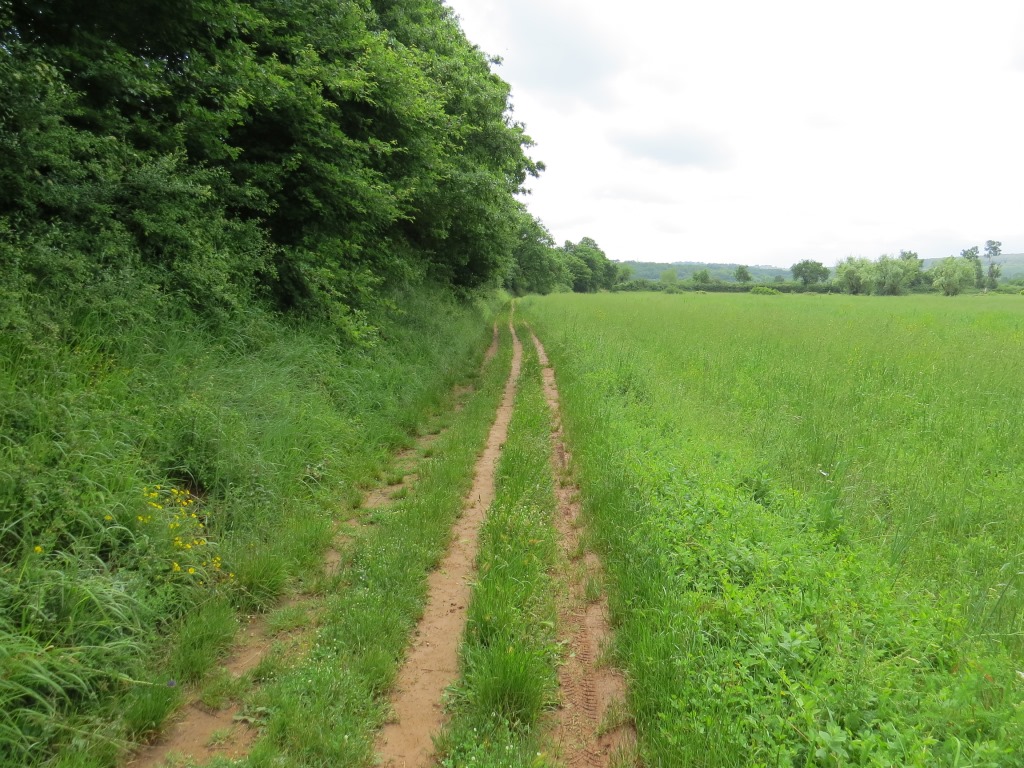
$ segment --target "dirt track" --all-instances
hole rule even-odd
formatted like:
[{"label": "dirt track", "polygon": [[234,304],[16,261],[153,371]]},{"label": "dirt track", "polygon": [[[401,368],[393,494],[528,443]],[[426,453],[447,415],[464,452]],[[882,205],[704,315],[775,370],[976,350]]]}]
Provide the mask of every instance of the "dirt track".
[{"label": "dirt track", "polygon": [[385,726],[377,740],[377,751],[383,765],[398,768],[425,768],[432,765],[433,745],[432,738],[440,729],[443,722],[442,695],[445,688],[456,679],[458,672],[458,646],[463,634],[475,568],[478,534],[486,512],[494,499],[497,462],[508,433],[522,358],[521,344],[510,324],[513,341],[512,365],[495,421],[489,433],[485,449],[476,464],[472,489],[467,497],[465,509],[453,531],[453,543],[441,564],[429,577],[429,592],[424,614],[419,623],[410,650],[398,675],[392,702],[394,720]]},{"label": "dirt track", "polygon": [[[513,342],[512,366],[486,446],[475,467],[473,485],[465,501],[464,512],[453,529],[452,543],[442,563],[428,578],[428,599],[405,661],[398,674],[391,703],[394,715],[378,736],[376,747],[382,765],[394,768],[426,768],[434,764],[432,739],[443,727],[442,695],[458,674],[458,647],[463,635],[474,575],[478,536],[484,517],[494,498],[496,469],[512,416],[522,357],[521,343],[510,324]],[[570,456],[565,446],[559,415],[559,400],[553,372],[540,340],[532,336],[543,370],[545,395],[553,418],[552,459],[558,505],[556,517],[567,589],[559,604],[559,636],[568,651],[558,674],[562,701],[556,714],[553,741],[562,763],[571,768],[607,768],[619,754],[627,765],[635,736],[631,723],[615,714],[624,711],[625,681],[622,674],[601,660],[610,637],[606,598],[587,599],[587,583],[601,580],[601,566],[594,553],[581,554],[578,529],[580,508],[577,488],[569,479]],[[172,755],[185,756],[201,765],[216,756],[243,757],[253,745],[257,731],[236,720],[238,705],[214,712],[195,702],[184,709],[159,741],[139,751],[127,765],[131,768],[156,768]],[[223,665],[237,678],[257,665],[274,641],[264,616],[252,619]],[[329,574],[337,569],[341,550],[358,521],[354,519],[338,526],[336,545],[327,552],[324,570]],[[390,487],[371,492],[363,503],[367,509],[386,503],[394,488]],[[487,360],[496,354],[497,326]]]},{"label": "dirt track", "polygon": [[566,645],[568,653],[559,671],[561,705],[557,713],[554,741],[564,764],[572,768],[606,768],[620,755],[625,764],[635,740],[632,724],[624,717],[626,684],[624,676],[602,658],[611,638],[606,599],[602,591],[600,598],[587,600],[587,582],[593,580],[600,584],[602,566],[593,551],[581,556],[579,542],[579,490],[571,481],[568,474],[571,457],[566,447],[560,418],[559,397],[553,371],[541,341],[531,333],[543,371],[545,396],[552,414],[552,460],[558,504],[556,520],[564,562],[568,589],[559,606],[559,637]]}]

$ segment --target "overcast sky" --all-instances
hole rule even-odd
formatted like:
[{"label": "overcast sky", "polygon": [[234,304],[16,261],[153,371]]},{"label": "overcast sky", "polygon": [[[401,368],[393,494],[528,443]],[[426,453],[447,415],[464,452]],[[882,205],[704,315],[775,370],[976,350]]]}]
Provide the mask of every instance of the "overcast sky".
[{"label": "overcast sky", "polygon": [[1003,241],[1003,252],[1024,252],[1024,2],[1020,0],[861,0],[845,3],[809,0],[449,0],[471,42],[505,62],[496,70],[512,87],[514,115],[537,143],[531,154],[549,169],[532,183],[528,204],[560,243],[590,235],[613,259],[714,261],[787,266],[808,257],[830,265],[850,254],[871,257],[904,249],[939,258],[991,239]]}]

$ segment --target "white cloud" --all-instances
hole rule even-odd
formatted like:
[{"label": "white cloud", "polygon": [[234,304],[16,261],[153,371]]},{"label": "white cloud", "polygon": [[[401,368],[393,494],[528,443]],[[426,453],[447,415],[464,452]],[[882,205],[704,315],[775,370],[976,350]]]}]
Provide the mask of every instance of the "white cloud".
[{"label": "white cloud", "polygon": [[536,156],[548,165],[527,202],[559,241],[591,235],[613,258],[700,259],[788,265],[804,257],[833,262],[852,253],[871,256],[904,248],[939,257],[990,238],[1004,241],[1004,252],[1024,251],[1020,181],[1024,176],[1024,145],[1017,137],[1024,120],[1024,74],[1019,57],[1024,7],[1018,0],[979,0],[970,4],[949,0],[865,0],[850,6],[807,0],[725,0],[713,4],[635,0],[627,6],[607,0],[453,0],[470,39],[506,61],[498,73],[512,84],[516,114],[537,141]]},{"label": "white cloud", "polygon": [[701,168],[711,170],[725,169],[731,165],[732,154],[728,146],[718,138],[700,131],[681,128],[658,131],[620,132],[612,135],[612,143],[632,155],[661,164],[672,166]]}]

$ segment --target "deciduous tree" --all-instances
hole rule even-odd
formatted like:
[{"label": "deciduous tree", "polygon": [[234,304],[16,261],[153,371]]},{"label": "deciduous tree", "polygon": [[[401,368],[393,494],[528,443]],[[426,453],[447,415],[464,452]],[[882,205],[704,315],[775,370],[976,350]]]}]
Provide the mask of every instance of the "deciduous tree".
[{"label": "deciduous tree", "polygon": [[866,258],[849,256],[836,266],[836,284],[842,291],[852,294],[867,294],[872,292],[876,279],[875,264]]},{"label": "deciduous tree", "polygon": [[798,280],[805,286],[812,284],[826,281],[828,279],[830,272],[821,262],[810,260],[804,260],[790,267],[793,275],[794,279]]},{"label": "deciduous tree", "polygon": [[972,247],[961,251],[961,257],[967,261],[971,265],[974,276],[975,287],[980,289],[984,287],[984,273],[980,258],[979,246]]},{"label": "deciduous tree", "polygon": [[975,274],[969,259],[950,257],[942,260],[931,269],[933,285],[938,287],[947,297],[959,294],[966,288],[974,284]]},{"label": "deciduous tree", "polygon": [[1001,254],[1001,242],[998,241],[988,240],[985,245],[985,257],[988,262],[985,278],[985,290],[994,289],[998,286],[998,279],[1001,274],[1001,266],[995,261]]}]

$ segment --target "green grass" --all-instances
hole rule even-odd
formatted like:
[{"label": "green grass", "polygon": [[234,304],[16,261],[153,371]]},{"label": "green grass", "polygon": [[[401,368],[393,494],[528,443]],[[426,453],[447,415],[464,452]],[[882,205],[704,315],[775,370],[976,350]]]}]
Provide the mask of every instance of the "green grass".
[{"label": "green grass", "polygon": [[138,308],[129,316],[83,316],[71,324],[0,337],[0,764],[50,765],[72,746],[89,763],[113,765],[123,740],[157,728],[178,700],[168,679],[199,680],[224,646],[230,623],[209,613],[213,605],[245,611],[264,610],[289,591],[316,587],[334,519],[346,519],[365,488],[429,415],[447,404],[452,386],[473,375],[489,339],[489,311],[425,292],[402,300],[402,311],[380,319],[380,332],[363,348],[341,342],[329,330],[294,324],[255,309],[224,327],[208,326],[186,311]]},{"label": "green grass", "polygon": [[387,714],[390,687],[426,598],[426,576],[443,556],[472,479],[476,459],[486,439],[509,369],[510,343],[506,335],[501,353],[488,365],[466,407],[453,419],[450,429],[438,438],[436,458],[421,463],[415,491],[373,518],[374,523],[351,543],[352,549],[345,567],[325,589],[324,606],[303,657],[274,669],[272,678],[248,698],[247,711],[264,712],[265,736],[256,744],[246,763],[251,766],[371,766],[374,739]]},{"label": "green grass", "polygon": [[695,296],[553,296],[528,302],[523,310],[537,326],[558,373],[566,424],[584,495],[584,513],[607,570],[606,586],[617,631],[616,657],[630,675],[630,701],[645,765],[1020,765],[1024,751],[1021,564],[1024,403],[1024,303],[1017,297],[913,297],[893,300],[826,296]]},{"label": "green grass", "polygon": [[478,573],[468,611],[466,633],[460,651],[461,675],[449,698],[450,721],[437,743],[443,766],[537,766],[549,764],[539,754],[543,745],[542,714],[556,702],[558,649],[556,637],[553,570],[557,557],[557,541],[553,523],[555,503],[550,462],[550,417],[542,389],[539,363],[527,329],[520,327],[517,332],[524,345],[524,357],[512,420],[497,471],[495,501],[489,509],[481,531],[477,563]]}]

